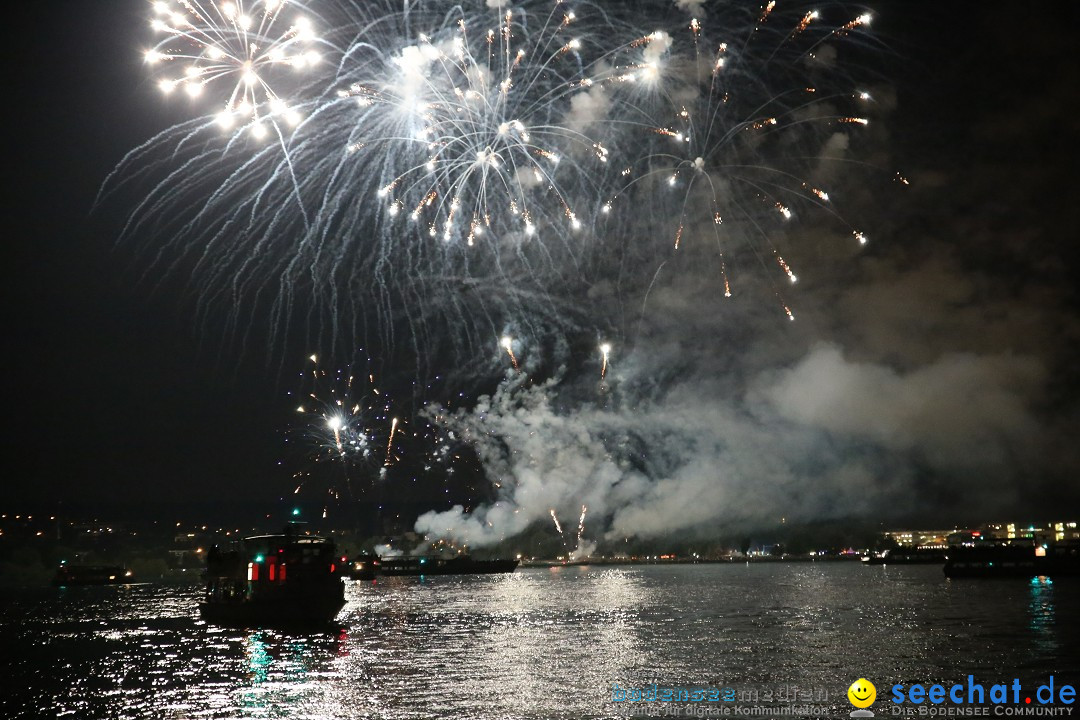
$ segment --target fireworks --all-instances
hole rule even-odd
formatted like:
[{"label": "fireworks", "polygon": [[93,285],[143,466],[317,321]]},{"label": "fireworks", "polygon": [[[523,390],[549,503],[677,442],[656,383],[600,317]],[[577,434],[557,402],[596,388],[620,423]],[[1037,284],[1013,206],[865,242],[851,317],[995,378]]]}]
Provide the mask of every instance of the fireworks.
[{"label": "fireworks", "polygon": [[605,342],[600,345],[599,348],[602,358],[601,370],[600,377],[602,381],[605,378],[608,366],[610,353],[612,348],[611,344]]},{"label": "fireworks", "polygon": [[318,64],[322,56],[314,48],[317,41],[312,20],[298,12],[285,0],[257,0],[246,4],[242,1],[215,3],[204,0],[159,0],[153,3],[152,30],[162,39],[144,54],[149,65],[168,67],[157,84],[165,94],[180,90],[193,98],[200,98],[208,87],[224,86],[224,107],[215,117],[222,128],[230,128],[238,121],[248,122],[255,137],[264,138],[268,131],[263,120],[278,118],[291,127],[301,122],[301,114],[289,105],[272,84],[276,80]]},{"label": "fireworks", "polygon": [[[815,52],[827,41],[845,37],[870,22],[867,15],[833,26],[814,8],[801,13],[789,31],[782,31],[781,7],[771,1],[760,12],[749,38],[735,43],[724,22],[708,18],[691,23],[690,32],[673,32],[664,42],[668,68],[677,69],[661,78],[665,98],[680,98],[679,104],[646,99],[641,111],[653,125],[637,161],[622,172],[627,184],[608,201],[609,206],[636,204],[647,194],[653,218],[667,218],[674,239],[668,247],[678,251],[692,241],[707,241],[715,250],[715,266],[725,297],[732,297],[729,257],[747,247],[760,265],[762,257],[773,255],[789,283],[797,282],[794,270],[782,256],[783,223],[797,220],[801,213],[825,212],[837,219],[840,214],[825,205],[833,200],[821,183],[832,177],[826,152],[836,126],[869,124],[868,118],[851,114],[870,94],[853,88],[847,75],[832,68],[829,73],[808,72],[800,83],[791,72],[788,87],[773,85],[772,69],[816,66]],[[769,274],[773,292],[787,318],[795,319],[773,274]],[[660,266],[664,258],[653,253],[652,264]],[[849,227],[856,239],[862,234]]]},{"label": "fireworks", "polygon": [[568,559],[580,559],[578,555],[587,555],[588,551],[582,552],[583,548],[583,537],[585,526],[585,520],[587,512],[587,507],[583,504],[581,508],[576,534],[575,547],[571,550],[566,541],[566,536],[554,508],[549,510],[549,514],[555,526],[556,531],[559,535],[564,549],[567,553]]},{"label": "fireworks", "polygon": [[384,463],[384,467],[389,466],[392,458],[391,454],[393,446],[394,435],[397,429],[398,423],[398,418],[394,417],[392,420],[389,435],[387,440],[385,458]]},{"label": "fireworks", "polygon": [[504,336],[500,342],[501,347],[505,350],[510,359],[515,371],[520,370],[517,359],[513,351],[513,339],[508,336]]},{"label": "fireworks", "polygon": [[560,523],[556,514],[556,511],[552,508],[549,513],[555,525],[556,529],[560,536],[564,534]]},{"label": "fireworks", "polygon": [[584,531],[584,524],[587,511],[587,507],[582,504],[577,531],[575,551],[576,550],[580,549],[582,544],[582,539]]},{"label": "fireworks", "polygon": [[566,538],[561,525],[554,508],[549,510],[550,517],[551,517],[561,541],[564,549],[569,553],[569,549],[566,542]]},{"label": "fireworks", "polygon": [[[386,182],[374,193],[390,218],[408,211],[408,220],[443,242],[462,241],[470,248],[487,235],[533,238],[540,222],[562,215],[565,230],[575,231],[582,227],[560,175],[590,172],[585,160],[591,154],[598,163],[606,162],[607,150],[583,133],[558,123],[557,113],[570,107],[564,101],[584,78],[579,66],[583,41],[573,34],[575,15],[556,4],[545,19],[507,9],[493,27],[490,20],[461,15],[448,24],[444,20],[412,39],[413,45],[386,48],[357,72],[360,77],[338,96],[355,99],[362,124],[371,121],[382,130],[362,151],[372,157],[356,159],[360,163],[377,162],[399,146],[405,156],[379,168]],[[527,22],[539,22],[542,31],[530,33]],[[566,170],[564,160],[577,167]]]},{"label": "fireworks", "polygon": [[834,31],[834,35],[839,36],[844,36],[861,26],[867,25],[871,22],[872,18],[871,14],[865,13],[857,17]]},{"label": "fireworks", "polygon": [[[497,328],[513,327],[541,347],[552,337],[611,328],[610,308],[593,304],[588,292],[604,284],[619,288],[618,302],[639,302],[675,249],[715,279],[718,297],[732,297],[739,270],[762,266],[787,317],[794,318],[779,284],[794,282],[797,253],[788,251],[785,224],[816,217],[840,218],[842,199],[828,146],[836,133],[858,133],[869,122],[870,96],[826,52],[862,36],[870,18],[773,3],[757,9],[721,4],[694,18],[668,4],[524,2],[447,5],[436,0],[321,2],[169,0],[153,4],[154,45],[145,58],[162,74],[162,88],[213,96],[214,114],[176,125],[129,154],[106,184],[103,195],[137,186],[144,194],[123,232],[144,244],[157,269],[194,277],[201,314],[214,314],[217,300],[228,298],[227,323],[239,327],[268,316],[271,336],[299,316],[313,319],[338,343],[378,341],[460,360],[478,356]],[[257,135],[277,128],[281,142],[250,146],[218,126],[243,121]],[[836,239],[865,243],[862,231],[848,227]],[[513,340],[500,343],[517,370]],[[338,337],[360,327],[364,337]]]},{"label": "fireworks", "polygon": [[[200,319],[249,332],[266,328],[274,345],[301,324],[335,356],[377,343],[381,370],[412,376],[416,404],[432,374],[451,366],[468,391],[496,373],[521,388],[580,368],[594,379],[599,349],[601,393],[607,398],[612,345],[597,338],[618,338],[627,359],[648,346],[644,320],[651,291],[669,308],[688,290],[703,313],[727,312],[734,292],[794,321],[799,274],[814,282],[806,253],[833,240],[858,251],[868,236],[842,219],[859,136],[871,132],[877,106],[868,89],[854,81],[843,48],[863,43],[871,18],[839,9],[780,3],[709,2],[707,14],[686,13],[702,3],[531,0],[457,3],[427,0],[165,0],[152,4],[153,43],[145,58],[163,91],[187,96],[202,115],[177,124],[130,152],[106,182],[101,198],[139,196],[121,235],[145,247],[151,274],[190,277]],[[296,415],[306,454],[345,480],[329,484],[333,498],[362,476],[374,482],[404,469],[405,450],[425,433],[405,408],[393,407],[370,374],[323,370],[313,354]],[[476,443],[482,427],[440,438],[417,467],[452,464],[454,446]],[[587,509],[582,503],[575,541],[581,550]],[[594,525],[606,522],[604,505],[591,500]],[[798,243],[804,222],[815,228],[814,243]],[[565,548],[568,541],[554,509],[549,513]],[[299,472],[297,490],[315,474]]]},{"label": "fireworks", "polygon": [[[356,378],[349,368],[328,371],[320,366],[316,354],[308,358],[310,365],[301,375],[305,389],[300,393],[301,403],[295,409],[298,422],[291,434],[305,449],[305,454],[317,463],[328,462],[339,466],[344,487],[335,482],[328,483],[327,495],[339,500],[343,489],[350,497],[354,491],[352,482],[357,471],[373,477],[378,466],[386,467],[392,463],[395,437],[399,419],[388,417],[392,404],[375,385],[373,374]],[[312,470],[304,469],[293,474],[297,483],[294,493],[299,494],[306,480],[313,475]],[[379,448],[385,436],[385,451],[380,454]]]}]

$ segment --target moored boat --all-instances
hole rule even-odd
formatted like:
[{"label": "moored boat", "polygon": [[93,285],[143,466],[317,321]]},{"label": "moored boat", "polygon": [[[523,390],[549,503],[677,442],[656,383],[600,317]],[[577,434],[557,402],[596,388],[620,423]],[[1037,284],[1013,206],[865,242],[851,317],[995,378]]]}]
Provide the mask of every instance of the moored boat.
[{"label": "moored boat", "polygon": [[1080,541],[1065,541],[1052,544],[978,544],[972,547],[950,547],[947,552],[947,559],[943,569],[946,577],[978,577],[982,578],[1005,577],[1032,577],[1039,576],[1054,577],[1080,575]]},{"label": "moored boat", "polygon": [[229,551],[215,546],[208,552],[205,595],[199,606],[201,618],[224,625],[257,625],[261,626],[329,623],[344,606],[344,587],[339,575],[334,543],[326,538],[300,533],[290,525],[282,535],[268,535],[245,538]]},{"label": "moored boat", "polygon": [[352,579],[361,580],[372,580],[379,574],[381,563],[379,556],[371,554],[372,555],[359,555],[354,557],[349,561],[348,574]]},{"label": "moored boat", "polygon": [[52,581],[53,586],[98,585],[129,584],[134,582],[133,573],[130,569],[120,566],[78,565],[70,565],[64,564],[59,567]]},{"label": "moored boat", "polygon": [[943,564],[946,559],[945,552],[940,549],[895,548],[866,555],[861,558],[862,562],[871,565],[910,564]]}]

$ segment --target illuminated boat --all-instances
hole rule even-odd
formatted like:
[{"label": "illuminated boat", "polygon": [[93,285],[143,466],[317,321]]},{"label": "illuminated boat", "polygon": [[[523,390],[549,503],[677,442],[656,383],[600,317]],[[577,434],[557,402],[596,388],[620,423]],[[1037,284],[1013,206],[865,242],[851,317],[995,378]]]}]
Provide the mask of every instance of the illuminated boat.
[{"label": "illuminated boat", "polygon": [[381,563],[380,558],[376,555],[359,555],[352,558],[348,572],[349,576],[353,579],[360,580],[372,580],[379,574]]},{"label": "illuminated boat", "polygon": [[97,585],[128,584],[134,582],[133,573],[130,569],[119,566],[105,566],[71,565],[63,564],[58,569],[52,581],[53,586]]},{"label": "illuminated boat", "polygon": [[326,538],[301,533],[289,526],[284,534],[249,537],[239,542],[235,548],[227,550],[214,546],[208,554],[205,595],[199,606],[201,617],[209,622],[225,625],[256,626],[308,625],[330,623],[346,603],[334,543]]}]

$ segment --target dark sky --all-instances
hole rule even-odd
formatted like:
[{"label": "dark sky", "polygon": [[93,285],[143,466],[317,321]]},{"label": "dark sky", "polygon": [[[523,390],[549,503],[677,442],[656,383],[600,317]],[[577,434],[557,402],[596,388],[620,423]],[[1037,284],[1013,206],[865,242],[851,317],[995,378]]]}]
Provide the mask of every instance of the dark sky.
[{"label": "dark sky", "polygon": [[21,68],[8,77],[15,125],[9,135],[9,225],[5,287],[9,342],[7,395],[20,412],[7,437],[8,468],[4,500],[46,501],[161,502],[189,500],[217,487],[226,498],[241,498],[275,468],[282,392],[265,378],[251,376],[260,366],[221,369],[212,344],[208,350],[175,299],[140,281],[140,268],[115,241],[120,215],[91,212],[94,196],[103,179],[126,151],[173,120],[145,74],[141,59],[146,6],[140,2],[48,2],[23,7],[19,33],[7,40]]},{"label": "dark sky", "polygon": [[[142,64],[146,10],[143,2],[43,0],[24,4],[6,24],[8,130],[5,252],[5,397],[9,417],[0,505],[170,503],[201,498],[271,500],[290,484],[280,467],[282,431],[291,419],[281,364],[252,349],[238,359],[211,329],[198,327],[179,288],[147,279],[130,247],[115,242],[123,216],[116,206],[92,213],[94,195],[106,175],[131,147],[183,117],[184,109],[161,101]],[[1078,68],[1072,47],[1075,9],[1069,4],[954,4],[897,2],[875,4],[875,36],[887,46],[870,62],[896,93],[896,108],[885,121],[891,164],[920,185],[907,198],[883,197],[867,231],[892,243],[891,249],[864,260],[862,279],[842,295],[834,317],[822,323],[822,340],[843,346],[846,357],[930,365],[940,353],[1028,352],[1040,365],[1032,391],[1020,393],[1040,428],[1031,432],[1044,460],[1037,472],[1054,480],[1025,511],[1041,511],[1076,502],[1077,451],[1070,446],[1077,429],[1077,299],[1070,277],[1077,265],[1075,224]],[[813,375],[813,361],[829,362],[828,350],[791,359],[788,370]],[[786,416],[802,423],[816,411],[809,402]],[[900,297],[925,298],[925,304],[889,302],[889,287]],[[865,313],[877,302],[883,310],[876,324]],[[942,288],[967,285],[955,298]],[[844,335],[829,329],[850,319]],[[981,411],[1012,407],[1004,400]],[[307,348],[296,347],[297,367]],[[895,357],[901,344],[911,355]]]}]

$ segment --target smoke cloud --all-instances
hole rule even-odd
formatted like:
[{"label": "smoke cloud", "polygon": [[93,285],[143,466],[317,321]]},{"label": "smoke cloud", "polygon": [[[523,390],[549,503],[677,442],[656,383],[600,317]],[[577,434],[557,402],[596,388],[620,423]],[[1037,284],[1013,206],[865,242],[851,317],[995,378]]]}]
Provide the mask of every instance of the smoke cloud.
[{"label": "smoke cloud", "polygon": [[705,0],[675,0],[675,4],[679,9],[687,12],[693,16],[699,18],[703,17],[705,15],[704,8]]},{"label": "smoke cloud", "polygon": [[[592,526],[608,540],[655,536],[785,518],[811,520],[882,510],[913,510],[926,496],[915,480],[921,467],[991,486],[1001,485],[1013,463],[1033,461],[1037,423],[1028,405],[1031,397],[1047,379],[1035,358],[954,354],[907,373],[878,363],[853,362],[835,345],[817,345],[789,368],[763,370],[749,379],[747,392],[732,398],[726,383],[710,380],[706,372],[688,374],[651,401],[634,396],[639,390],[615,390],[616,398],[570,403],[559,380],[528,388],[513,378],[474,408],[451,415],[446,425],[474,442],[491,480],[500,484],[499,501],[468,514],[461,508],[425,514],[416,525],[418,532],[453,537],[478,547],[502,541],[547,518],[552,508],[566,519],[582,504],[588,505]],[[615,381],[629,388],[639,380],[632,367]]]},{"label": "smoke cloud", "polygon": [[592,125],[604,121],[610,107],[610,100],[602,86],[597,86],[577,94],[571,98],[571,107],[565,119],[565,127],[578,132],[582,132]]}]

